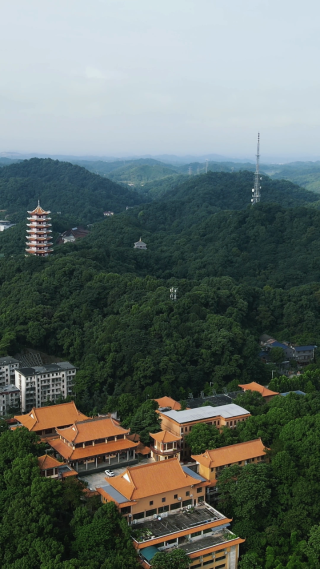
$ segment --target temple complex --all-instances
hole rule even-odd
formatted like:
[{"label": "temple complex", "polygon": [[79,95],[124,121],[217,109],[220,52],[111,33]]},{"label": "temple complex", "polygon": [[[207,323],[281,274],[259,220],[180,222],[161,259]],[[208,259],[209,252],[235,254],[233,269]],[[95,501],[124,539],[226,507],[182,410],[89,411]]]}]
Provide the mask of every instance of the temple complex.
[{"label": "temple complex", "polygon": [[26,245],[27,245],[26,252],[33,255],[44,257],[53,252],[52,245],[52,238],[50,234],[52,233],[50,220],[52,219],[49,217],[50,211],[46,211],[41,208],[39,201],[38,202],[38,206],[32,211],[27,212],[31,215],[28,218],[27,240]]}]

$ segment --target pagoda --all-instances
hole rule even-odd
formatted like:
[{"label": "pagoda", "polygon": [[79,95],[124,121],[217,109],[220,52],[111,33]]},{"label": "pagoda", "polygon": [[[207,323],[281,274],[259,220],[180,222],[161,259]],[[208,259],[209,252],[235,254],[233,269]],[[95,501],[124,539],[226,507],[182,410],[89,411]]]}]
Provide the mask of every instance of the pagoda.
[{"label": "pagoda", "polygon": [[31,215],[28,218],[27,240],[26,245],[27,245],[26,252],[33,255],[44,257],[53,252],[51,240],[52,240],[51,233],[52,233],[50,219],[48,216],[52,212],[43,210],[38,200],[38,206],[32,211],[27,212]]}]

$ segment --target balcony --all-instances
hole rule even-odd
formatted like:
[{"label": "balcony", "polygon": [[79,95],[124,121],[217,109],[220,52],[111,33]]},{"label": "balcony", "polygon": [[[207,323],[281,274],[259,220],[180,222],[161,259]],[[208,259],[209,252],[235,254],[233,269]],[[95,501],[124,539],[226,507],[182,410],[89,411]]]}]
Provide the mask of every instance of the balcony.
[{"label": "balcony", "polygon": [[[174,448],[166,449],[168,448],[158,448],[155,446],[151,444],[150,447],[151,451],[158,455],[165,456],[173,454],[177,454],[181,452],[181,450],[180,446],[178,446]],[[161,445],[164,447],[167,447],[166,443],[165,445]]]}]

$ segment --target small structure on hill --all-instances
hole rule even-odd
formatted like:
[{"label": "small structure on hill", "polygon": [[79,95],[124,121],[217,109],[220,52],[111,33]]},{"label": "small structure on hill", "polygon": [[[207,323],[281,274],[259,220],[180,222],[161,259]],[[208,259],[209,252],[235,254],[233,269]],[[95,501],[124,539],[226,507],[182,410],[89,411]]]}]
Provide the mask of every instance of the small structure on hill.
[{"label": "small structure on hill", "polygon": [[11,224],[10,221],[6,220],[0,220],[0,232],[1,232],[9,228],[14,226],[16,224]]},{"label": "small structure on hill", "polygon": [[69,230],[68,230],[61,234],[58,240],[58,244],[63,244],[76,241],[78,239],[84,238],[85,237],[89,234],[89,230],[82,228],[84,227],[75,227]]},{"label": "small structure on hill", "polygon": [[135,249],[146,250],[147,248],[147,247],[146,243],[142,241],[141,236],[139,240],[139,241],[134,243],[134,247]]},{"label": "small structure on hill", "polygon": [[114,215],[114,212],[112,211],[105,211],[103,215],[106,217],[110,217]]},{"label": "small structure on hill", "polygon": [[277,392],[272,391],[266,387],[265,387],[261,385],[256,382],[250,382],[252,383],[244,384],[240,384],[238,385],[244,392],[249,391],[254,391],[260,393],[266,402],[270,401],[274,396],[279,395],[279,393]]}]

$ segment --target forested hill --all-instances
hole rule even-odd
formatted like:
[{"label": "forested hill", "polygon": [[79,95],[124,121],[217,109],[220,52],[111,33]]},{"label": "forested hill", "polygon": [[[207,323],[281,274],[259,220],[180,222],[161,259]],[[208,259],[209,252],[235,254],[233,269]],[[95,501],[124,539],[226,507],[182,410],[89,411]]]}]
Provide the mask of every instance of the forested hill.
[{"label": "forested hill", "polygon": [[[232,173],[222,172],[212,172],[191,178],[170,191],[165,195],[161,197],[162,201],[175,200],[180,200],[184,205],[188,205],[192,204],[196,207],[204,203],[222,209],[242,209],[250,205],[253,183],[253,173],[248,171],[241,171]],[[308,191],[293,183],[285,180],[272,180],[267,176],[263,176],[261,182],[262,187],[261,196],[261,202],[275,202],[286,207],[291,207],[317,201],[318,197],[313,192]]]},{"label": "forested hill", "polygon": [[26,211],[34,208],[39,198],[42,205],[53,212],[61,212],[65,215],[69,215],[80,222],[87,223],[103,218],[103,211],[111,210],[116,213],[125,210],[126,206],[133,206],[142,202],[143,197],[133,191],[104,178],[89,172],[84,168],[65,162],[55,160],[35,158],[0,168],[0,209],[5,211],[12,221],[23,220],[26,216]]}]

